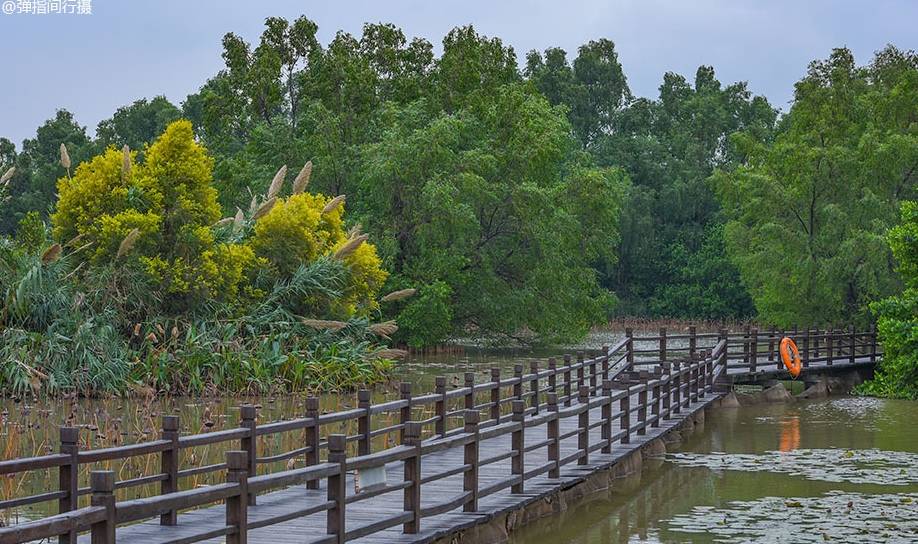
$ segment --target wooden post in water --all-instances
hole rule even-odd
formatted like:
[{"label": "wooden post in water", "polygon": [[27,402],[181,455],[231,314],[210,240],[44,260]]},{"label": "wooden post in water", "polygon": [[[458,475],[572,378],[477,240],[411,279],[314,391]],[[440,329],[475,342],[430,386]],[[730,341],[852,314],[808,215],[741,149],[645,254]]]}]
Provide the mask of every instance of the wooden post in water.
[{"label": "wooden post in water", "polygon": [[659,331],[659,361],[667,361],[667,337],[666,328],[662,327]]},{"label": "wooden post in water", "polygon": [[474,512],[478,510],[478,483],[479,461],[479,429],[480,413],[476,410],[465,410],[464,415],[464,433],[472,435],[472,437],[464,446],[464,454],[463,463],[470,468],[463,475],[463,491],[468,494],[468,498],[463,507],[463,512]]},{"label": "wooden post in water", "polygon": [[437,420],[435,427],[435,433],[440,436],[445,436],[447,423],[446,410],[447,403],[446,390],[446,376],[437,376],[435,380],[436,394],[440,396],[435,403],[435,409]]},{"label": "wooden post in water", "polygon": [[411,512],[412,518],[403,524],[403,533],[408,534],[417,534],[420,528],[421,514],[421,425],[417,422],[407,422],[402,445],[414,448],[414,454],[404,460],[404,482],[410,482],[409,486],[404,489],[403,508],[405,512]]},{"label": "wooden post in water", "polygon": [[612,382],[607,378],[602,381],[602,391],[604,403],[601,409],[602,426],[601,427],[601,437],[604,443],[600,453],[607,454],[611,453],[612,421]]},{"label": "wooden post in water", "polygon": [[501,397],[500,382],[500,369],[494,366],[491,370],[491,380],[492,384],[491,389],[491,399],[490,418],[497,424],[500,422],[500,401]]},{"label": "wooden post in water", "polygon": [[[319,399],[314,396],[307,396],[305,403],[305,417],[312,421],[305,429],[305,438],[306,446],[309,448],[305,455],[305,461],[307,466],[318,465],[319,455],[319,440],[320,434],[319,411]],[[310,480],[306,482],[306,489],[319,489],[319,480]]]},{"label": "wooden post in water", "polygon": [[560,457],[560,424],[558,416],[558,401],[556,392],[547,394],[548,410],[553,416],[547,423],[547,439],[550,441],[548,445],[548,461],[553,464],[548,473],[548,478],[552,479],[556,479],[560,477],[560,467],[559,463]]},{"label": "wooden post in water", "polygon": [[411,421],[412,403],[412,384],[409,382],[400,382],[400,399],[408,402],[400,410],[400,423],[401,427],[399,435],[399,442],[404,444],[406,428],[409,421]]},{"label": "wooden post in water", "polygon": [[[161,425],[161,439],[170,441],[170,448],[161,452],[161,467],[160,472],[167,477],[160,483],[160,494],[164,495],[178,491],[178,472],[180,451],[178,446],[179,430],[179,417],[174,415],[162,416]],[[177,525],[177,511],[173,509],[160,514],[160,524],[168,526]]]},{"label": "wooden post in water", "polygon": [[327,501],[335,504],[327,512],[327,534],[334,535],[336,544],[343,544],[346,539],[346,450],[346,434],[330,434],[328,438],[328,463],[338,465],[338,472],[327,477]]},{"label": "wooden post in water", "polygon": [[[248,429],[248,433],[240,440],[240,450],[247,452],[247,471],[249,475],[253,476],[257,475],[257,433],[256,426],[257,410],[254,405],[247,404],[240,407],[240,411],[242,427]],[[254,494],[250,494],[247,499],[250,506],[256,504],[256,498]]]},{"label": "wooden post in water", "polygon": [[106,514],[104,520],[91,525],[91,544],[115,544],[116,514],[114,489],[115,485],[115,475],[113,471],[104,470],[102,471],[92,471],[90,475],[91,501],[91,506],[98,506],[106,508]]},{"label": "wooden post in water", "polygon": [[[357,419],[358,427],[358,455],[362,456],[370,454],[371,450],[371,416],[370,412],[371,406],[371,392],[364,388],[362,388],[357,391],[358,408],[361,412]],[[443,378],[445,385],[445,378],[443,377],[437,377],[437,382],[439,387],[439,380]],[[441,421],[437,421],[437,425],[440,425]]]},{"label": "wooden post in water", "polygon": [[524,492],[524,484],[525,462],[524,454],[525,450],[525,402],[520,399],[512,401],[512,420],[519,425],[518,429],[513,431],[511,437],[511,446],[514,453],[511,463],[511,472],[513,477],[519,479],[511,485],[511,493],[519,494]]},{"label": "wooden post in water", "polygon": [[588,386],[580,386],[578,393],[578,401],[582,410],[578,415],[578,448],[581,454],[578,460],[578,465],[584,465],[588,464],[589,447],[589,405],[590,391]]},{"label": "wooden post in water", "polygon": [[539,414],[539,387],[539,365],[537,361],[530,361],[530,406],[532,407],[534,416],[535,415]]},{"label": "wooden post in water", "polygon": [[571,372],[571,358],[570,354],[565,354],[563,358],[565,367],[563,376],[564,384],[563,395],[564,393],[564,406],[568,407],[571,406],[571,381],[572,377]]},{"label": "wooden post in water", "polygon": [[239,494],[228,497],[225,501],[225,520],[227,526],[234,527],[234,531],[226,537],[226,544],[247,544],[247,517],[248,495],[247,485],[249,460],[247,451],[241,450],[225,452],[225,458],[227,470],[226,477],[226,483],[236,483],[239,487]]},{"label": "wooden post in water", "polygon": [[[58,467],[59,481],[59,491],[67,494],[59,499],[58,504],[59,514],[78,509],[79,477],[79,464],[78,460],[79,444],[79,429],[74,427],[61,427],[59,431],[60,444],[59,453],[70,456],[67,462]],[[76,544],[78,535],[76,531],[72,531],[59,536],[59,544]]]}]

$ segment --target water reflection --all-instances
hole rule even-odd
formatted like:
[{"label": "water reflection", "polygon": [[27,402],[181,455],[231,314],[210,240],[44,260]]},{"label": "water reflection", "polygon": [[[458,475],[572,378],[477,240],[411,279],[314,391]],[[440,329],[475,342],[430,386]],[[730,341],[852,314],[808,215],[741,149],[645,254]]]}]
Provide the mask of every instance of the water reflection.
[{"label": "water reflection", "polygon": [[709,415],[704,432],[695,436],[682,448],[687,463],[676,457],[659,466],[646,467],[642,475],[617,482],[615,487],[557,516],[546,518],[511,535],[513,544],[605,544],[611,542],[883,542],[917,542],[918,534],[918,434],[912,431],[918,423],[918,403],[856,398],[839,398],[788,405],[769,405],[723,410]]}]

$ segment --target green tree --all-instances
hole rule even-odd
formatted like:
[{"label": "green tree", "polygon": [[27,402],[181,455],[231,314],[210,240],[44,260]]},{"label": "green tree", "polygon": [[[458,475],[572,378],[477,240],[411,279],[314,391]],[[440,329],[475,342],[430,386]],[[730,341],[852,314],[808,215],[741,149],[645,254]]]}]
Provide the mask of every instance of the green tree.
[{"label": "green tree", "polygon": [[904,201],[901,208],[901,223],[889,231],[887,239],[897,265],[897,270],[905,286],[901,294],[873,303],[871,309],[878,317],[878,333],[884,349],[883,359],[873,380],[865,384],[860,390],[868,394],[899,398],[918,399],[918,201]]},{"label": "green tree", "polygon": [[757,310],[765,321],[784,326],[797,322],[821,324],[867,318],[867,303],[891,293],[898,287],[883,233],[895,222],[899,201],[915,195],[914,175],[918,164],[918,134],[915,130],[914,112],[918,110],[918,56],[889,47],[877,55],[870,67],[856,67],[851,51],[837,48],[827,60],[812,62],[806,77],[796,84],[794,103],[773,143],[761,142],[755,135],[741,134],[734,139],[746,158],[734,171],[720,171],[712,178],[729,219],[726,228],[727,247],[754,299]]},{"label": "green tree", "polygon": [[142,152],[143,148],[163,133],[168,125],[181,117],[181,110],[171,103],[161,95],[149,100],[145,98],[136,101],[130,105],[118,108],[111,118],[102,121],[98,124],[96,132],[96,142],[101,149],[111,146],[120,148],[124,145],[128,145],[132,149]]},{"label": "green tree", "polygon": [[618,238],[617,220],[627,180],[621,170],[592,168],[588,157],[578,152],[562,108],[552,108],[543,98],[518,84],[499,87],[488,99],[468,105],[454,114],[430,115],[423,102],[392,111],[382,140],[363,147],[361,218],[369,230],[378,234],[384,259],[392,272],[394,286],[420,286],[420,296],[402,305],[403,326],[419,321],[411,317],[429,307],[450,309],[430,316],[453,321],[448,325],[428,321],[413,329],[405,327],[403,337],[412,344],[426,344],[444,339],[431,331],[505,338],[528,332],[544,341],[576,338],[585,333],[590,325],[604,319],[612,296],[598,286],[592,262],[608,257]]}]

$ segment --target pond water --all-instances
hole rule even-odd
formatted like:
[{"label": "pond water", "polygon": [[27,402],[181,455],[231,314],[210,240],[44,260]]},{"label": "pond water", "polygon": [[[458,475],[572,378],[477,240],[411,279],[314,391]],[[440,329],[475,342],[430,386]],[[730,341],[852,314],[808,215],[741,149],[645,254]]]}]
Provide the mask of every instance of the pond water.
[{"label": "pond water", "polygon": [[620,481],[615,489],[601,493],[560,515],[539,521],[513,534],[511,544],[605,544],[611,542],[688,543],[791,542],[918,542],[918,402],[850,397],[827,400],[726,409],[709,414],[704,429],[664,459],[647,462],[642,473]]}]

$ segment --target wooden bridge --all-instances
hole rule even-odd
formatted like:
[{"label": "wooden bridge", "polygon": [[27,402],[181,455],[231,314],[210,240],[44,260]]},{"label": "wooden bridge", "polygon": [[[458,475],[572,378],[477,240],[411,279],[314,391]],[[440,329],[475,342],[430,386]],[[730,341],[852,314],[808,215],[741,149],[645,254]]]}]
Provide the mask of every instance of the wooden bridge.
[{"label": "wooden bridge", "polygon": [[[414,397],[409,384],[401,384],[400,399],[373,405],[368,391],[358,391],[356,409],[320,414],[317,398],[307,398],[304,418],[259,424],[255,406],[241,406],[239,427],[180,437],[177,416],[163,416],[160,440],[104,449],[80,450],[78,429],[61,427],[60,453],[0,462],[0,475],[55,470],[60,486],[43,493],[0,501],[0,510],[56,500],[60,514],[0,529],[0,544],[15,544],[57,537],[61,544],[164,543],[225,542],[318,543],[431,542],[481,524],[579,483],[597,471],[605,470],[729,391],[731,381],[758,376],[786,376],[776,351],[784,334],[797,338],[804,361],[804,375],[836,366],[871,367],[879,358],[875,331],[728,331],[700,334],[690,327],[687,334],[634,337],[629,330],[622,342],[587,358],[584,353],[547,361],[547,367],[516,365],[513,377],[504,377],[494,368],[488,383],[475,383],[474,373],[465,374],[465,385],[448,388],[446,376],[437,378],[435,392]],[[158,456],[159,472],[117,482],[113,471],[92,470],[101,464],[142,456]],[[180,452],[211,445],[229,447],[223,463],[180,467]],[[289,433],[302,438],[301,447],[286,451],[270,451],[270,437]],[[185,490],[189,477],[224,471],[225,482]],[[118,499],[119,490],[153,486],[149,497],[128,500]],[[397,445],[371,452],[371,447],[385,436],[399,436]],[[305,460],[305,467],[270,471],[291,458]],[[89,486],[81,486],[80,474],[89,471]]]}]

